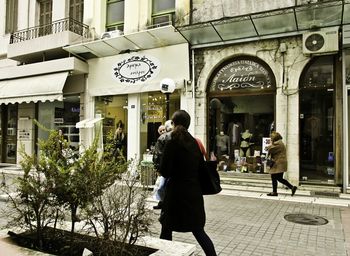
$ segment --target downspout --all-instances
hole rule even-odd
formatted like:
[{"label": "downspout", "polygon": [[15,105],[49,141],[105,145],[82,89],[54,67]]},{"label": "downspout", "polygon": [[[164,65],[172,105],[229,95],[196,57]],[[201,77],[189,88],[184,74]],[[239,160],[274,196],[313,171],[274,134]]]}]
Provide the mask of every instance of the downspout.
[{"label": "downspout", "polygon": [[[348,182],[349,170],[349,160],[347,156],[348,156],[349,152],[349,139],[348,141],[349,136],[348,129],[349,131],[348,108],[348,104],[349,104],[347,95],[347,91],[345,75],[345,65],[346,64],[342,63],[342,81],[343,87],[342,85],[343,91],[343,148],[342,152],[343,166],[343,193],[347,193]],[[345,52],[343,52],[342,55],[342,59],[345,60]]]},{"label": "downspout", "polygon": [[194,136],[195,134],[196,119],[196,111],[195,94],[195,82],[196,84],[195,78],[195,74],[194,59],[195,53],[194,55],[194,51],[192,48],[191,53],[191,60],[192,78],[192,84],[191,82],[192,88],[192,99],[193,115],[194,119],[193,134]]}]

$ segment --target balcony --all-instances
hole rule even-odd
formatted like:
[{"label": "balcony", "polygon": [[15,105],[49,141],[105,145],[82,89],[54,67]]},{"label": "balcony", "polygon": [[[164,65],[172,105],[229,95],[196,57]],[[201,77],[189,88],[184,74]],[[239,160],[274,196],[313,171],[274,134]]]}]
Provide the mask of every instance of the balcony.
[{"label": "balcony", "polygon": [[90,31],[88,26],[71,18],[66,18],[64,19],[58,20],[50,24],[38,26],[15,32],[11,35],[7,54],[9,59],[15,60],[24,63],[31,63],[54,59],[63,57],[67,57],[67,52],[62,49],[64,46],[77,43],[85,42],[90,40]]}]

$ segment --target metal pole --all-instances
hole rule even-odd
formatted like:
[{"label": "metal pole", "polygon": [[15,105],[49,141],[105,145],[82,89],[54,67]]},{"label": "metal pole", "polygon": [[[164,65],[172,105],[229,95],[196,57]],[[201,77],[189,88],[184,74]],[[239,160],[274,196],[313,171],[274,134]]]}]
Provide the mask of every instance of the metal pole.
[{"label": "metal pole", "polygon": [[169,120],[170,103],[170,93],[165,93],[166,97],[166,121]]}]

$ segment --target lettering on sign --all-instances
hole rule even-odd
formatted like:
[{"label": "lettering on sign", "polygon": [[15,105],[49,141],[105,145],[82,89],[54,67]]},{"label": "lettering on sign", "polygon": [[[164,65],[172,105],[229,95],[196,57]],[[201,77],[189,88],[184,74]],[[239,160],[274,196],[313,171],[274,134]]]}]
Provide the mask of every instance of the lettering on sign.
[{"label": "lettering on sign", "polygon": [[157,76],[160,70],[160,65],[158,60],[154,58],[149,56],[139,55],[135,55],[120,61],[113,66],[113,78],[117,80],[119,83],[126,84],[140,84],[148,81],[152,79]]},{"label": "lettering on sign", "polygon": [[210,91],[219,91],[250,88],[251,89],[261,89],[270,88],[273,84],[274,79],[272,79],[270,73],[264,66],[257,62],[250,60],[245,59],[243,60],[238,60],[231,62],[223,67],[218,71],[214,77],[210,86]]}]

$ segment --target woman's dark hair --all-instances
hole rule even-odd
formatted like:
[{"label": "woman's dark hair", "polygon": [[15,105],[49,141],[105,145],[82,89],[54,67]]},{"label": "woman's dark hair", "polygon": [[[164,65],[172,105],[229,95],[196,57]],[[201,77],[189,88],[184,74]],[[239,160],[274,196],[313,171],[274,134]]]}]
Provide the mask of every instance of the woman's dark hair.
[{"label": "woman's dark hair", "polygon": [[184,142],[185,140],[185,136],[187,132],[187,130],[190,124],[190,120],[191,120],[190,116],[186,111],[182,110],[178,110],[173,114],[172,119],[172,120],[174,124],[174,129],[172,133],[172,138],[181,142]]}]

